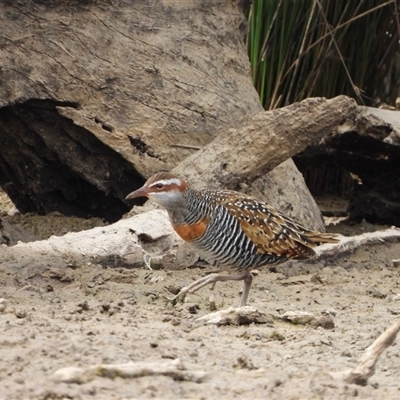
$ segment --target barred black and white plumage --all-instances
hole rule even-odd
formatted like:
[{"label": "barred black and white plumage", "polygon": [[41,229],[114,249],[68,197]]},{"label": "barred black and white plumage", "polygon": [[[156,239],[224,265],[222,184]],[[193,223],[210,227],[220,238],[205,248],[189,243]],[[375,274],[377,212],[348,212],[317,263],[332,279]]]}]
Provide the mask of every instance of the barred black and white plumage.
[{"label": "barred black and white plumage", "polygon": [[128,195],[127,199],[145,196],[164,207],[168,212],[173,229],[186,241],[191,243],[216,265],[235,274],[212,274],[198,280],[183,289],[174,299],[187,293],[192,293],[205,285],[219,281],[232,280],[244,280],[244,288],[240,306],[246,305],[252,279],[250,270],[263,265],[280,263],[290,259],[302,260],[312,258],[315,253],[313,248],[322,243],[333,243],[338,242],[334,235],[317,232],[305,228],[269,205],[243,193],[225,190],[193,190],[181,178],[169,173],[161,172],[148,179],[142,188]]},{"label": "barred black and white plumage", "polygon": [[224,269],[240,271],[244,269],[257,267],[263,265],[275,263],[282,258],[287,257],[258,251],[256,244],[246,235],[241,226],[240,221],[232,212],[233,208],[229,202],[230,197],[236,192],[226,191],[207,191],[202,192],[187,188],[183,194],[186,199],[190,213],[185,219],[185,223],[195,223],[205,216],[209,221],[207,228],[203,235],[191,242],[215,265]]}]

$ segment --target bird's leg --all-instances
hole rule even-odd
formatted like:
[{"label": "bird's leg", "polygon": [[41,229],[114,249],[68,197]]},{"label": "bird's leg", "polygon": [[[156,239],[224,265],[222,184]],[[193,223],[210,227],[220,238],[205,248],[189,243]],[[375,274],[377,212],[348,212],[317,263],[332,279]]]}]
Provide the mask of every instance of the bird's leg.
[{"label": "bird's leg", "polygon": [[246,306],[247,302],[247,300],[251,286],[253,278],[252,274],[249,271],[245,270],[247,273],[247,275],[243,278],[244,282],[244,285],[241,299],[240,306],[241,307],[242,307]]},{"label": "bird's leg", "polygon": [[168,299],[173,302],[180,297],[184,296],[188,293],[193,293],[205,286],[209,284],[214,284],[219,281],[235,281],[244,280],[244,287],[241,302],[241,306],[246,305],[246,303],[250,288],[252,279],[250,272],[245,270],[237,274],[219,273],[213,273],[206,276],[197,280],[188,286],[182,288],[178,294],[171,298]]}]

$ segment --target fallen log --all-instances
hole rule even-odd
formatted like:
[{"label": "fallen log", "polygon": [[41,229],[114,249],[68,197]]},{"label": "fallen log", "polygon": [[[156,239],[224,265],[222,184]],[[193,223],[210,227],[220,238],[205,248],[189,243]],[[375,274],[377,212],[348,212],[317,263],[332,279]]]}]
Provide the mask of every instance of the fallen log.
[{"label": "fallen log", "polygon": [[[127,193],[141,185],[148,176],[160,169],[171,169],[193,152],[195,148],[205,146],[219,134],[240,123],[244,116],[252,116],[264,110],[251,80],[250,65],[243,32],[248,4],[240,0],[209,3],[205,9],[201,2],[160,2],[149,4],[142,2],[62,2],[55,8],[52,2],[22,0],[18,2],[0,2],[0,15],[2,51],[2,68],[7,72],[4,82],[10,82],[10,88],[0,91],[0,186],[5,190],[21,212],[49,213],[54,211],[86,218],[98,217],[114,223],[132,207],[124,200]],[[300,174],[292,162],[288,161],[268,177],[265,185],[280,193],[279,200],[287,209],[310,208],[308,226],[315,228],[323,226],[318,210]],[[201,21],[201,29],[193,29],[193,20]],[[171,20],[171,13],[180,17]],[[302,220],[302,213],[299,209],[298,219]],[[25,31],[21,37],[21,25]]]},{"label": "fallen log", "polygon": [[[152,259],[156,259],[159,268],[174,269],[181,269],[192,266],[198,261],[199,257],[192,247],[183,242],[172,229],[166,212],[162,210],[152,210],[148,212],[136,215],[129,219],[124,219],[112,225],[94,228],[86,231],[72,232],[60,237],[52,236],[47,240],[24,243],[19,243],[13,246],[0,245],[0,269],[17,269],[50,266],[56,266],[61,269],[67,266],[79,266],[88,263],[95,263],[113,267],[143,267],[152,265]],[[349,237],[341,236],[338,244],[327,244],[316,248],[317,258],[338,258],[363,246],[371,246],[389,242],[400,241],[400,228],[391,228],[385,230]],[[152,250],[144,250],[150,243]]]},{"label": "fallen log", "polygon": [[368,223],[400,226],[400,204],[399,197],[400,177],[400,111],[379,109],[368,107],[358,106],[355,119],[344,125],[341,134],[337,135],[327,136],[325,141],[319,146],[310,146],[294,158],[297,167],[303,172],[308,186],[313,194],[318,194],[328,193],[348,200],[347,213],[350,222],[360,223],[364,218]]},{"label": "fallen log", "polygon": [[222,132],[217,138],[177,166],[173,171],[190,180],[195,185],[207,184],[216,187],[221,186],[232,189],[238,189],[243,182],[248,184],[270,171],[293,156],[299,153],[308,146],[317,145],[328,137],[342,132],[343,126],[347,129],[351,126],[357,115],[357,106],[354,100],[344,96],[339,96],[333,99],[313,98],[282,108],[257,114],[237,127]]},{"label": "fallen log", "polygon": [[144,260],[146,253],[143,249],[142,242],[161,242],[167,236],[172,241],[165,246],[169,248],[173,246],[176,236],[168,220],[167,214],[160,210],[153,210],[149,212],[138,215],[130,219],[125,219],[109,226],[97,227],[86,231],[72,232],[60,237],[52,236],[46,240],[18,244],[13,246],[0,245],[0,268],[9,269],[13,268],[16,270],[24,268],[30,268],[44,266],[55,266],[60,269],[70,266],[79,266],[88,263],[97,263],[107,266],[141,267],[145,264]]}]

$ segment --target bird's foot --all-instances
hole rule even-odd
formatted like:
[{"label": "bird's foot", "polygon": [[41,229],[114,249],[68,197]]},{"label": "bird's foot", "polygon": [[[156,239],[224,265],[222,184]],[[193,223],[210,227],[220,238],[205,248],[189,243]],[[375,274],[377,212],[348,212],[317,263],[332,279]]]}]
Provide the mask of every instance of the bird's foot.
[{"label": "bird's foot", "polygon": [[187,291],[185,287],[184,287],[174,296],[173,297],[165,296],[166,299],[174,306],[179,302],[177,301],[183,302],[187,293]]},{"label": "bird's foot", "polygon": [[184,301],[184,297],[185,296],[181,297],[178,295],[171,297],[165,296],[165,299],[168,300],[169,303],[173,305],[171,306],[175,306],[179,301],[182,302]]}]

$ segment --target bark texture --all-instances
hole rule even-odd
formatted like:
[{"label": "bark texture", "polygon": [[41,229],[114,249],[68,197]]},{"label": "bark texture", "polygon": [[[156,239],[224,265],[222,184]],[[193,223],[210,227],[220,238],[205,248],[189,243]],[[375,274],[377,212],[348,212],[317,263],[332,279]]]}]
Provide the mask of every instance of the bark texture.
[{"label": "bark texture", "polygon": [[[1,61],[0,122],[0,183],[22,212],[33,211],[44,213],[57,210],[67,214],[86,216],[100,216],[110,221],[117,219],[131,207],[123,200],[126,193],[140,186],[144,178],[161,169],[172,169],[195,150],[172,145],[205,146],[219,134],[262,110],[250,77],[250,67],[244,42],[245,24],[243,1],[201,2],[98,1],[28,1],[2,2],[0,6],[0,57]],[[294,180],[296,193],[301,193],[299,208],[305,206],[311,210],[312,218],[304,223],[311,227],[321,227],[321,219],[317,208],[294,165],[289,161],[270,174],[267,184],[282,190],[280,202],[287,205],[292,204],[291,193],[282,192],[288,180]]]}]

